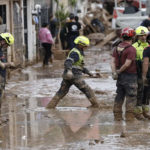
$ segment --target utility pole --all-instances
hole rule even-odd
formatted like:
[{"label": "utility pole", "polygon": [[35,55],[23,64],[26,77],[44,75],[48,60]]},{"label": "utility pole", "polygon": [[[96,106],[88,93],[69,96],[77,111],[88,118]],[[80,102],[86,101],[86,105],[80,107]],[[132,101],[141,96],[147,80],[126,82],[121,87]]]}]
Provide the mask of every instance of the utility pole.
[{"label": "utility pole", "polygon": [[146,12],[149,16],[150,12],[150,0],[147,0],[146,5],[146,10],[147,8]]}]

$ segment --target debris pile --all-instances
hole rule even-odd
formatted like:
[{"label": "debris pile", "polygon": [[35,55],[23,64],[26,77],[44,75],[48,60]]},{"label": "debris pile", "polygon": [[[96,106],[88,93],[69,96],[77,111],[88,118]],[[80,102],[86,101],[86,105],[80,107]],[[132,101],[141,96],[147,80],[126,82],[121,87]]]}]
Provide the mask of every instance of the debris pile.
[{"label": "debris pile", "polygon": [[92,1],[89,9],[88,10],[87,14],[83,17],[83,22],[85,25],[84,29],[83,30],[84,35],[86,35],[91,41],[91,45],[95,45],[101,47],[102,47],[107,44],[111,44],[110,41],[116,38],[117,35],[115,31],[111,28],[111,24],[112,16],[103,6],[102,2],[100,1],[96,1],[96,3]]}]

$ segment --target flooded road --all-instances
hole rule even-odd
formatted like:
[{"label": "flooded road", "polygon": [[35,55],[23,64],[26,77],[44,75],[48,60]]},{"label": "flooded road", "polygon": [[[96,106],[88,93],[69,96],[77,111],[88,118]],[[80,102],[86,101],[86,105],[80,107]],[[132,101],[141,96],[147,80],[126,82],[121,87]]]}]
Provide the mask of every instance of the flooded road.
[{"label": "flooded road", "polygon": [[[100,73],[101,78],[90,78],[85,76],[86,81],[94,90],[102,109],[86,109],[90,104],[83,94],[73,86],[67,95],[60,102],[55,110],[48,110],[44,108],[58,89],[62,80],[61,77],[63,70],[63,61],[55,60],[53,64],[48,66],[50,67],[44,69],[41,67],[41,63],[28,67],[20,72],[13,75],[6,85],[5,97],[2,104],[2,110],[0,126],[0,146],[2,150],[131,150],[150,150],[150,120],[130,122],[122,121],[115,122],[113,117],[112,108],[116,89],[115,84],[111,77],[111,73],[109,64],[110,60],[109,51],[99,52],[91,48],[86,54],[87,68],[93,72]],[[91,52],[93,56],[91,58]]]}]

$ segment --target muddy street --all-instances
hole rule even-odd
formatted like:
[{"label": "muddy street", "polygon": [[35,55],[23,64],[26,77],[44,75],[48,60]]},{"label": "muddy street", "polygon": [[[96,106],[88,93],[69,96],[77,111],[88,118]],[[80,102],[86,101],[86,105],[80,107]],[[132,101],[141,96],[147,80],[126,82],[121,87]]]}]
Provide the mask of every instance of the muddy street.
[{"label": "muddy street", "polygon": [[116,88],[115,83],[111,76],[110,61],[110,51],[105,49],[101,51],[93,47],[87,51],[85,55],[86,55],[87,68],[97,75],[97,78],[90,78],[86,76],[85,77],[86,82],[94,89],[98,101],[101,105],[101,109],[86,109],[90,104],[86,97],[76,87],[72,87],[67,95],[62,99],[55,110],[46,110],[45,107],[58,89],[62,80],[61,76],[63,71],[63,60],[54,60],[53,64],[43,69],[41,63],[33,65],[11,75],[11,78],[7,81],[5,95],[2,105],[2,110],[0,126],[0,146],[2,150],[91,150],[127,150],[131,149],[134,150],[149,149],[150,141],[149,142],[150,134],[150,124],[149,120],[143,121],[128,122],[124,121],[114,121],[112,110],[113,102]]}]

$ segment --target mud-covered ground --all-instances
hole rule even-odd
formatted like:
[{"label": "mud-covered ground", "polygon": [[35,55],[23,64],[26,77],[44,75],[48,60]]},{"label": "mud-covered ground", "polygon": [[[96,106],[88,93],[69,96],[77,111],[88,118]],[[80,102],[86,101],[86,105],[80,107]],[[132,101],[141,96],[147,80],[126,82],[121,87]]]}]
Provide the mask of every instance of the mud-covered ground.
[{"label": "mud-covered ground", "polygon": [[0,126],[0,146],[2,150],[131,150],[148,150],[150,145],[150,124],[148,120],[144,121],[140,121],[128,122],[124,121],[116,122],[114,120],[112,111],[113,101],[115,94],[116,87],[115,84],[111,77],[110,62],[110,51],[106,50],[101,51],[93,47],[86,52],[86,67],[100,78],[90,78],[86,75],[85,78],[86,82],[92,87],[96,94],[98,101],[101,105],[101,109],[87,109],[86,107],[90,105],[87,99],[76,87],[72,87],[67,95],[60,102],[58,106],[55,110],[46,110],[44,106],[48,103],[60,86],[63,69],[63,60],[54,60],[54,63],[43,70],[41,63],[31,66],[30,66],[15,74],[12,74],[6,85],[5,97],[2,104],[2,110]]}]

